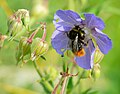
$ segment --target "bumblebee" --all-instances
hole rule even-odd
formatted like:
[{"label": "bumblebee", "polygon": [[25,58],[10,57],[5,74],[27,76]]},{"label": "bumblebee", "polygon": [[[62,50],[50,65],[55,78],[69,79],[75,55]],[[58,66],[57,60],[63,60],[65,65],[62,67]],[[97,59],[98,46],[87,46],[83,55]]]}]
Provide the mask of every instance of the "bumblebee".
[{"label": "bumblebee", "polygon": [[86,46],[87,45],[84,41],[85,37],[85,33],[79,26],[75,26],[75,28],[74,28],[70,31],[67,33],[68,38],[71,40],[70,45],[71,48],[73,53],[77,56],[84,56],[85,55],[85,51],[83,47],[83,45]]}]

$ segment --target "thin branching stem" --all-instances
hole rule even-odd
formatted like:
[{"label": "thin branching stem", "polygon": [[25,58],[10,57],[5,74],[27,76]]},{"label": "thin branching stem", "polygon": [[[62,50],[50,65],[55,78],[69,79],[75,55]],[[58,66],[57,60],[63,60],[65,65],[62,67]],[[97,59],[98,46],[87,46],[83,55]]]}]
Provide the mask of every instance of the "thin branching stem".
[{"label": "thin branching stem", "polygon": [[46,23],[44,23],[43,27],[44,31],[42,37],[42,41],[45,41],[46,35]]},{"label": "thin branching stem", "polygon": [[86,70],[83,70],[79,77],[77,82],[76,83],[74,87],[75,87],[79,84],[77,83],[80,83],[81,78],[83,75],[85,71]]},{"label": "thin branching stem", "polygon": [[63,77],[61,77],[61,78],[53,90],[52,94],[56,94],[57,90],[59,86],[63,80]]},{"label": "thin branching stem", "polygon": [[14,42],[19,43],[19,40],[13,39]]},{"label": "thin branching stem", "polygon": [[36,63],[36,61],[33,61],[34,66],[39,76],[42,78],[42,75]]},{"label": "thin branching stem", "polygon": [[60,93],[60,94],[64,94],[67,82],[68,77],[66,76],[64,79],[61,92]]}]

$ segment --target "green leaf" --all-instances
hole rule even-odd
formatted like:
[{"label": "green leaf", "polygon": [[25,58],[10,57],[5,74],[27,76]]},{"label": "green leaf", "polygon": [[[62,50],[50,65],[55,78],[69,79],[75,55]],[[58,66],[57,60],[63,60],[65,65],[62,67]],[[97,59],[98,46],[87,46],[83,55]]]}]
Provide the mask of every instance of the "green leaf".
[{"label": "green leaf", "polygon": [[82,94],[97,94],[99,92],[97,90],[93,90],[90,88],[81,93]]},{"label": "green leaf", "polygon": [[73,82],[73,78],[71,76],[68,81],[67,90],[67,94],[69,94],[74,87]]},{"label": "green leaf", "polygon": [[46,93],[49,94],[52,92],[53,88],[50,83],[43,78],[40,82],[40,83],[43,87]]}]

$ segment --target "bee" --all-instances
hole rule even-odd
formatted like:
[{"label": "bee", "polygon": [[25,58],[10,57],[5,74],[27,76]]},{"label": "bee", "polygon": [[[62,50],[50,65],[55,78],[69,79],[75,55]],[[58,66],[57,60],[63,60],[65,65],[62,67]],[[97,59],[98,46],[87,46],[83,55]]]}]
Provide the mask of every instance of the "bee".
[{"label": "bee", "polygon": [[68,38],[71,40],[70,45],[71,48],[73,53],[74,53],[75,56],[84,56],[85,55],[85,51],[83,47],[84,44],[84,46],[88,45],[84,42],[85,36],[85,32],[78,26],[76,26],[76,27],[72,29],[72,30],[67,33]]}]

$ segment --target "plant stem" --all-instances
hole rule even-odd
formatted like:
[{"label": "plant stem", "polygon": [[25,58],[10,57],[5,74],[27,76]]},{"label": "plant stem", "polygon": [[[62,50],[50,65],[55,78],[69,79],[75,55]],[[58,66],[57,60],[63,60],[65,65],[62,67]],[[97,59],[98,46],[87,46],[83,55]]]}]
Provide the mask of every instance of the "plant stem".
[{"label": "plant stem", "polygon": [[19,43],[19,40],[13,39],[13,41],[14,41],[18,43]]},{"label": "plant stem", "polygon": [[40,72],[38,67],[37,66],[36,62],[34,60],[33,62],[34,66],[39,76],[42,78],[42,76],[41,72]]},{"label": "plant stem", "polygon": [[63,77],[62,76],[58,83],[53,90],[54,91],[50,94],[56,94],[56,92],[58,88],[58,87],[61,83],[63,81]]},{"label": "plant stem", "polygon": [[0,2],[0,6],[2,7],[2,10],[3,8],[6,13],[8,17],[9,16],[12,14],[13,14],[13,13],[8,4],[6,0],[3,0],[1,4]]},{"label": "plant stem", "polygon": [[85,71],[86,70],[83,70],[79,77],[79,78],[74,87],[75,87],[79,84],[77,83],[80,83],[81,78],[83,75]]},{"label": "plant stem", "polygon": [[35,35],[36,35],[40,28],[37,28],[30,36],[27,41],[30,43],[32,43],[32,41]]},{"label": "plant stem", "polygon": [[46,35],[46,24],[44,23],[43,27],[44,31],[42,37],[42,41],[45,41]]},{"label": "plant stem", "polygon": [[63,82],[62,89],[60,93],[60,94],[64,94],[67,82],[68,77],[65,77]]},{"label": "plant stem", "polygon": [[[48,81],[46,81],[43,79],[41,79],[41,80],[40,84],[43,86],[46,91],[46,92],[50,93],[53,89],[53,88]],[[40,77],[41,78],[43,78],[43,76],[38,67],[35,60],[34,62],[33,60],[34,66],[37,72]]]}]

